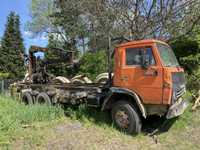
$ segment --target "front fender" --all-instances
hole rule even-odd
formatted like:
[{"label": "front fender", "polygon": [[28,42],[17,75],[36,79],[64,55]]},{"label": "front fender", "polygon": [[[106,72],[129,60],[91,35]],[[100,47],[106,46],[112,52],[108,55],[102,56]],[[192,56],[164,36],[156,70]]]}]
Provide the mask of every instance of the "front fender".
[{"label": "front fender", "polygon": [[125,88],[111,87],[109,90],[109,92],[107,97],[104,101],[102,105],[101,111],[102,109],[102,111],[106,109],[106,106],[109,102],[114,94],[124,94],[129,96],[133,98],[138,106],[138,108],[139,108],[141,112],[143,117],[146,118],[147,114],[146,116],[146,111],[144,106],[141,101],[141,100],[137,94],[135,92]]}]

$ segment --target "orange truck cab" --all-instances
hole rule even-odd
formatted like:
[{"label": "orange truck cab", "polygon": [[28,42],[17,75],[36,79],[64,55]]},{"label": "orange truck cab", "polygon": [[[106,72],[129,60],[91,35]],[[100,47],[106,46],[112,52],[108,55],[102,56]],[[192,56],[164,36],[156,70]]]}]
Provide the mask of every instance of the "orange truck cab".
[{"label": "orange truck cab", "polygon": [[[128,101],[134,107],[136,112],[140,112],[143,117],[145,118],[150,115],[157,115],[161,116],[166,115],[167,120],[168,119],[181,115],[187,107],[187,103],[182,99],[182,97],[186,91],[184,72],[183,68],[181,68],[172,50],[169,45],[164,42],[156,40],[142,40],[138,41],[134,41],[122,44],[116,47],[114,53],[114,70],[113,68],[114,76],[112,82],[112,87],[110,88],[111,94],[108,101],[112,98],[112,101]],[[105,99],[103,109],[108,103]],[[116,117],[117,112],[114,111],[113,117]],[[123,107],[119,103],[116,107]],[[126,110],[125,105],[123,105],[125,111]],[[122,123],[118,123],[120,127]]]}]

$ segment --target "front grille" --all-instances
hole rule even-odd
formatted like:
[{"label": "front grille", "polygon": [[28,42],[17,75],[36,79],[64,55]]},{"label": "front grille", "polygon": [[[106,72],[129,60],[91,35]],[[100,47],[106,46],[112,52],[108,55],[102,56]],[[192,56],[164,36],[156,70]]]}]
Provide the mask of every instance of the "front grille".
[{"label": "front grille", "polygon": [[177,89],[175,89],[175,98],[178,98],[182,96],[185,92],[185,86],[183,86]]},{"label": "front grille", "polygon": [[176,73],[172,73],[173,90],[173,95],[172,102],[175,103],[177,99],[181,97],[185,92],[186,91],[185,82],[185,77],[183,72],[174,72]]}]

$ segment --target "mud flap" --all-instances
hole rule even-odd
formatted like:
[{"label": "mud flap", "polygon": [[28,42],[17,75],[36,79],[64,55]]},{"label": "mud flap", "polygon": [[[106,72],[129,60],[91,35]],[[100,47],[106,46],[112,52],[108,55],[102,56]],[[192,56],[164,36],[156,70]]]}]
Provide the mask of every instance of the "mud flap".
[{"label": "mud flap", "polygon": [[169,119],[179,116],[184,113],[184,112],[188,106],[188,103],[184,100],[181,98],[179,98],[177,102],[170,107],[167,113],[166,118]]}]

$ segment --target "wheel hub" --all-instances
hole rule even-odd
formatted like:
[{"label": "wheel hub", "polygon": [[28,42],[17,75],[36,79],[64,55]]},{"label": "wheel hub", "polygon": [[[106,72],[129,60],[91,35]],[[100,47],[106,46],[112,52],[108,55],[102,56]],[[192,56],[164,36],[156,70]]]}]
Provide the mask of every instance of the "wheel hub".
[{"label": "wheel hub", "polygon": [[116,121],[116,122],[120,127],[124,128],[128,128],[129,124],[129,117],[125,111],[121,110],[119,111],[117,111],[115,115]]}]

